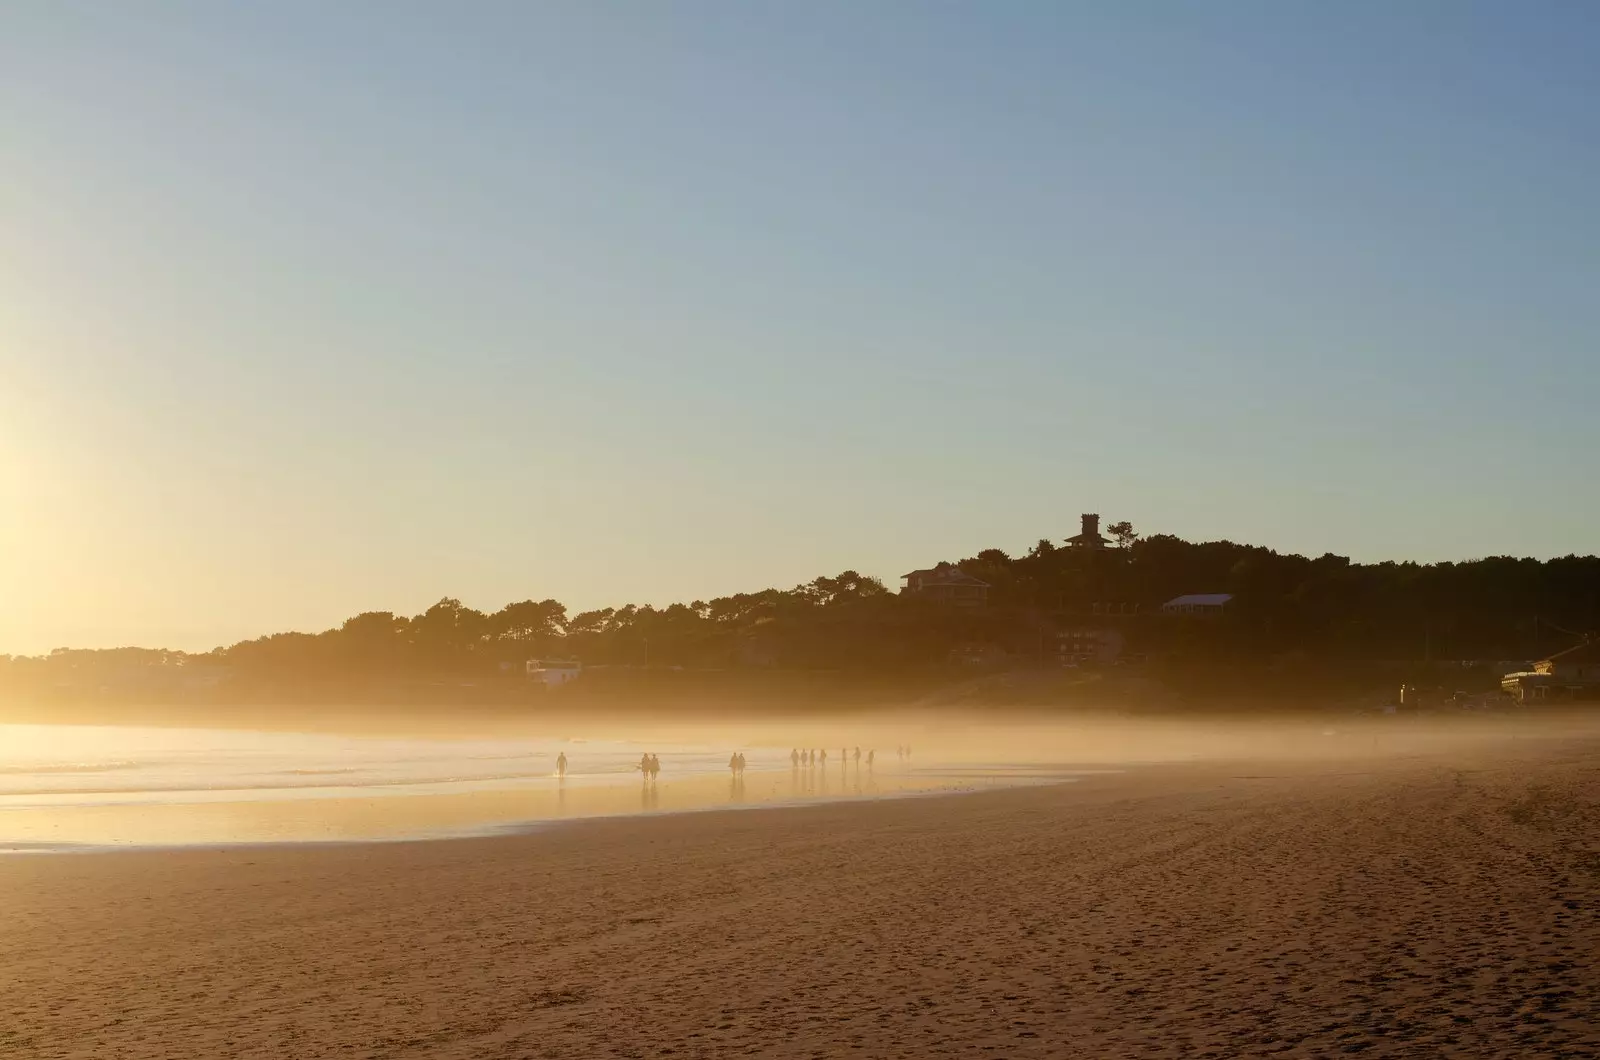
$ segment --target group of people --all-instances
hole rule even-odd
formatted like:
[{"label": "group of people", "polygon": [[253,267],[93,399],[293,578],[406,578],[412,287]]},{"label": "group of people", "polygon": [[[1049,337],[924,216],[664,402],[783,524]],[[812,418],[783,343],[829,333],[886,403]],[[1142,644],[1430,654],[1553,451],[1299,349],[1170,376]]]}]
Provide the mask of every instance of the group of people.
[{"label": "group of people", "polygon": [[[827,749],[792,749],[790,757],[792,767],[798,769],[801,765],[812,766],[825,766],[828,759]],[[841,747],[839,754],[841,766],[853,760],[858,767],[863,758],[861,748],[855,747],[852,755]],[[867,766],[871,769],[875,758],[875,750],[869,749],[866,754],[865,759]]]},{"label": "group of people", "polygon": [[[792,767],[796,769],[803,765],[810,767],[825,767],[829,758],[827,749],[796,749],[791,750],[790,758]],[[642,755],[637,767],[646,781],[655,780],[661,769],[659,757],[655,754],[646,752]],[[841,768],[853,762],[859,768],[863,759],[861,747],[855,747],[852,753],[843,747],[838,751]],[[741,777],[746,769],[745,753],[735,751],[728,761],[730,772],[736,777]],[[558,754],[555,764],[555,771],[558,778],[564,779],[568,765],[567,755],[563,751]],[[896,756],[903,761],[911,757],[910,745],[896,745]],[[870,770],[874,766],[875,750],[868,749],[865,755],[865,763]]]}]

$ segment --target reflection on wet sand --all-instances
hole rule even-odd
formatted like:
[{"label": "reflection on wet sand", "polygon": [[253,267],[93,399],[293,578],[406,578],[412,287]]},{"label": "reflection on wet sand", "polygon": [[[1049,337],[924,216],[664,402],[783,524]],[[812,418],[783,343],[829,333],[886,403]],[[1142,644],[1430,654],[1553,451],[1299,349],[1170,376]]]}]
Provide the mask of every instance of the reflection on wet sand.
[{"label": "reflection on wet sand", "polygon": [[337,797],[274,801],[222,801],[129,805],[60,805],[13,807],[0,816],[0,849],[131,847],[252,843],[396,840],[492,833],[551,821],[626,814],[699,810],[733,806],[772,806],[823,799],[870,798],[909,794],[968,791],[1071,777],[1064,775],[1009,775],[1003,770],[887,774],[878,781],[872,771],[851,769],[830,785],[827,767],[741,772],[734,778],[710,775],[626,779],[622,776],[550,778],[539,784],[505,789],[384,797]]}]

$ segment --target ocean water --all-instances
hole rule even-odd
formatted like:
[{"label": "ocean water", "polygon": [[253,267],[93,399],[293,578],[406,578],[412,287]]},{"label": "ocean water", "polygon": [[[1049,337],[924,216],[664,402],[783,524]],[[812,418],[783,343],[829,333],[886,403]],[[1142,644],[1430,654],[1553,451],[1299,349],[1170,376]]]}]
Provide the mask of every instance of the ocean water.
[{"label": "ocean water", "polygon": [[[109,726],[0,725],[0,807],[213,801],[246,797],[252,800],[320,798],[330,794],[376,797],[443,793],[536,784],[554,779],[557,755],[568,755],[567,783],[613,782],[623,773],[639,778],[638,762],[646,749],[659,755],[664,771],[680,777],[726,773],[731,749],[696,746],[645,747],[631,742],[572,739],[428,739],[212,729]],[[788,766],[787,750],[744,748],[752,769]]]},{"label": "ocean water", "polygon": [[[972,767],[934,761],[910,765],[880,761],[875,768],[834,759],[825,767],[792,769],[788,748],[743,746],[748,772],[735,780],[727,767],[734,746],[640,744],[613,739],[549,738],[445,739],[189,728],[0,724],[0,852],[15,853],[276,842],[405,840],[492,834],[570,818],[974,790],[1046,779],[1035,771],[996,766]],[[659,756],[660,777],[646,782],[637,765],[646,749]],[[556,757],[564,751],[569,761],[565,779],[555,777]]]}]

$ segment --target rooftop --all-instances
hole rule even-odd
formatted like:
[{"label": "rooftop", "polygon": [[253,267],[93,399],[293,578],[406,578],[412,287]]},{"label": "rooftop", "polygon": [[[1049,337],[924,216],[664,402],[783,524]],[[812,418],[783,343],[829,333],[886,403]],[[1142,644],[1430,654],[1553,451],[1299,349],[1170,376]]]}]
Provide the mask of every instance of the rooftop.
[{"label": "rooftop", "polygon": [[1591,638],[1577,645],[1551,655],[1541,661],[1566,664],[1580,664],[1600,663],[1600,638]]},{"label": "rooftop", "polygon": [[1232,594],[1224,593],[1206,593],[1204,594],[1189,594],[1180,596],[1166,602],[1162,607],[1167,608],[1192,606],[1197,607],[1220,607],[1225,605],[1233,598]]},{"label": "rooftop", "polygon": [[903,579],[918,579],[946,584],[961,584],[983,586],[988,586],[988,583],[969,574],[954,564],[942,563],[933,568],[916,570],[902,575]]}]

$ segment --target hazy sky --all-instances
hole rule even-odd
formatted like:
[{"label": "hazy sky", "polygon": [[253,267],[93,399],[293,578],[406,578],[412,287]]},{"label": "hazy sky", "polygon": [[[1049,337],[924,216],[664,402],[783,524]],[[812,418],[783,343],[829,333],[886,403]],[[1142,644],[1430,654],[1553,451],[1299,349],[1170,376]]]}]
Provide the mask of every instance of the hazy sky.
[{"label": "hazy sky", "polygon": [[554,595],[575,608],[708,597],[855,568],[887,578],[932,561],[1074,533],[1081,510],[1192,538],[1231,537],[1294,551],[1424,559],[1596,550],[1600,330],[1600,10],[1587,3],[748,2],[192,3],[8,0],[0,25],[0,653],[131,643],[201,649],[271,630],[325,628],[362,609],[416,612],[447,593],[481,608]]}]

